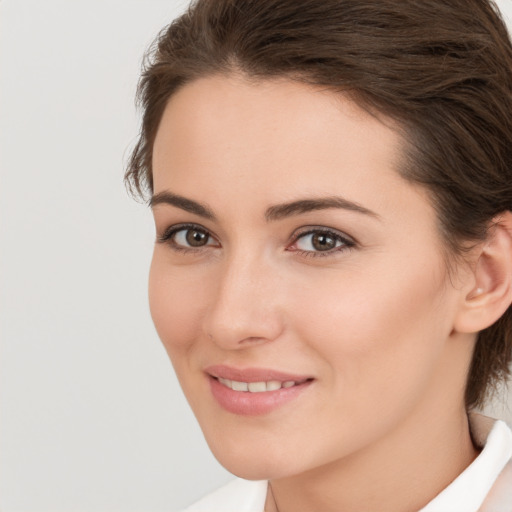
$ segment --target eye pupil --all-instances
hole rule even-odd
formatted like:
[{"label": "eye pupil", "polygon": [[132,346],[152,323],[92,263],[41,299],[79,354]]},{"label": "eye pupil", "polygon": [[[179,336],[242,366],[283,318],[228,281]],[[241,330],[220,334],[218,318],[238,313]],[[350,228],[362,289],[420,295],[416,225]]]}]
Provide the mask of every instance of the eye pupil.
[{"label": "eye pupil", "polygon": [[331,236],[327,234],[323,233],[315,233],[312,238],[312,244],[315,249],[319,251],[326,251],[335,248],[336,244],[336,240]]},{"label": "eye pupil", "polygon": [[189,245],[193,247],[198,247],[206,245],[208,241],[208,235],[204,232],[193,229],[188,229],[186,235],[186,240]]}]

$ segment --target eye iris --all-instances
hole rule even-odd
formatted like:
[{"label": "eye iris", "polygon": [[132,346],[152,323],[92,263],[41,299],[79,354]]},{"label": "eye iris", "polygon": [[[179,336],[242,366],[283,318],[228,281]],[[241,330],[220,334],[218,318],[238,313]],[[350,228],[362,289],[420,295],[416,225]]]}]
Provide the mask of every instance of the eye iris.
[{"label": "eye iris", "polygon": [[204,232],[193,229],[189,229],[186,233],[186,240],[189,245],[193,247],[198,247],[206,245],[208,241],[208,235]]},{"label": "eye iris", "polygon": [[335,248],[336,244],[336,240],[328,234],[322,233],[317,233],[312,236],[312,244],[315,249],[319,251],[326,251]]}]

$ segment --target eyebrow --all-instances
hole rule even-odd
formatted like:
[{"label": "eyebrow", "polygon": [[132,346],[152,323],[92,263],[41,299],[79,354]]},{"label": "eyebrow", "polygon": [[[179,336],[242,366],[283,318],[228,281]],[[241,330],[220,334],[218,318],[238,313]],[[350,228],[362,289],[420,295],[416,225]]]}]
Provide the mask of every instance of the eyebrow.
[{"label": "eyebrow", "polygon": [[312,211],[334,208],[347,210],[364,214],[372,217],[379,218],[378,214],[366,208],[359,204],[338,196],[331,196],[327,197],[310,199],[304,199],[269,207],[265,214],[266,221],[273,221],[294,215],[302,214]]},{"label": "eyebrow", "polygon": [[165,191],[152,196],[149,202],[149,206],[152,208],[159,204],[167,204],[171,205],[209,220],[217,220],[213,212],[208,206],[173,193]]},{"label": "eyebrow", "polygon": [[[295,215],[303,214],[308,212],[333,208],[342,209],[367,215],[379,219],[379,215],[357,203],[338,196],[329,196],[327,197],[298,200],[269,207],[264,214],[267,221],[274,221]],[[215,213],[206,205],[201,203],[167,191],[164,191],[152,196],[149,202],[151,208],[159,204],[168,204],[212,221],[216,220]]]}]

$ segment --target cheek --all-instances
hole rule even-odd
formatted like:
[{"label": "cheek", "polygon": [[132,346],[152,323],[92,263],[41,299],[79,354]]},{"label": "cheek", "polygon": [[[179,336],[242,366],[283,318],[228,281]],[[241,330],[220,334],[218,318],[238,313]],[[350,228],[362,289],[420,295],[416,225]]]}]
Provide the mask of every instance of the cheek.
[{"label": "cheek", "polygon": [[149,303],[152,318],[159,336],[171,358],[182,350],[187,350],[198,336],[205,307],[203,305],[206,301],[205,294],[208,288],[201,276],[184,267],[171,266],[166,259],[156,248],[152,261],[149,278]]},{"label": "cheek", "polygon": [[[442,349],[443,344],[450,332],[446,307],[444,276],[431,262],[427,270],[423,265],[405,267],[385,265],[379,270],[370,272],[355,268],[338,278],[327,280],[305,295],[311,299],[300,307],[301,315],[295,319],[303,327],[301,336],[320,357],[329,363],[331,378],[345,399],[356,401],[365,396],[375,396],[375,388],[392,396],[398,391],[399,395],[406,382],[416,386],[424,385]],[[351,390],[351,394],[346,393],[347,388]]]}]

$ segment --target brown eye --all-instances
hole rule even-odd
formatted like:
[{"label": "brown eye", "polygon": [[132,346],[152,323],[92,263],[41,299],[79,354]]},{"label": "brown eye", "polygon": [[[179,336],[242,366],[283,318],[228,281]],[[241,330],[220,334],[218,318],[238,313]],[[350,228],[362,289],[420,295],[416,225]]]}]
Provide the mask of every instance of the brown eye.
[{"label": "brown eye", "polygon": [[329,232],[319,231],[315,231],[313,232],[307,233],[299,237],[296,243],[297,248],[302,251],[321,252],[325,252],[344,245],[344,241],[341,237]]},{"label": "brown eye", "polygon": [[336,253],[345,249],[349,249],[355,245],[354,241],[340,233],[334,231],[318,228],[320,229],[313,229],[298,236],[290,250],[299,251],[305,255],[311,256],[320,255],[327,255]]},{"label": "brown eye", "polygon": [[314,248],[318,251],[325,251],[330,250],[336,247],[337,240],[329,234],[325,233],[316,233],[312,235],[311,243]]},{"label": "brown eye", "polygon": [[208,246],[218,246],[218,243],[214,237],[205,229],[193,226],[183,226],[179,227],[173,227],[165,234],[160,239],[161,242],[169,242],[173,248],[186,250],[189,249],[199,249]]},{"label": "brown eye", "polygon": [[194,229],[187,229],[186,231],[185,238],[188,245],[192,247],[201,247],[207,245],[209,240],[209,235],[205,232]]}]

